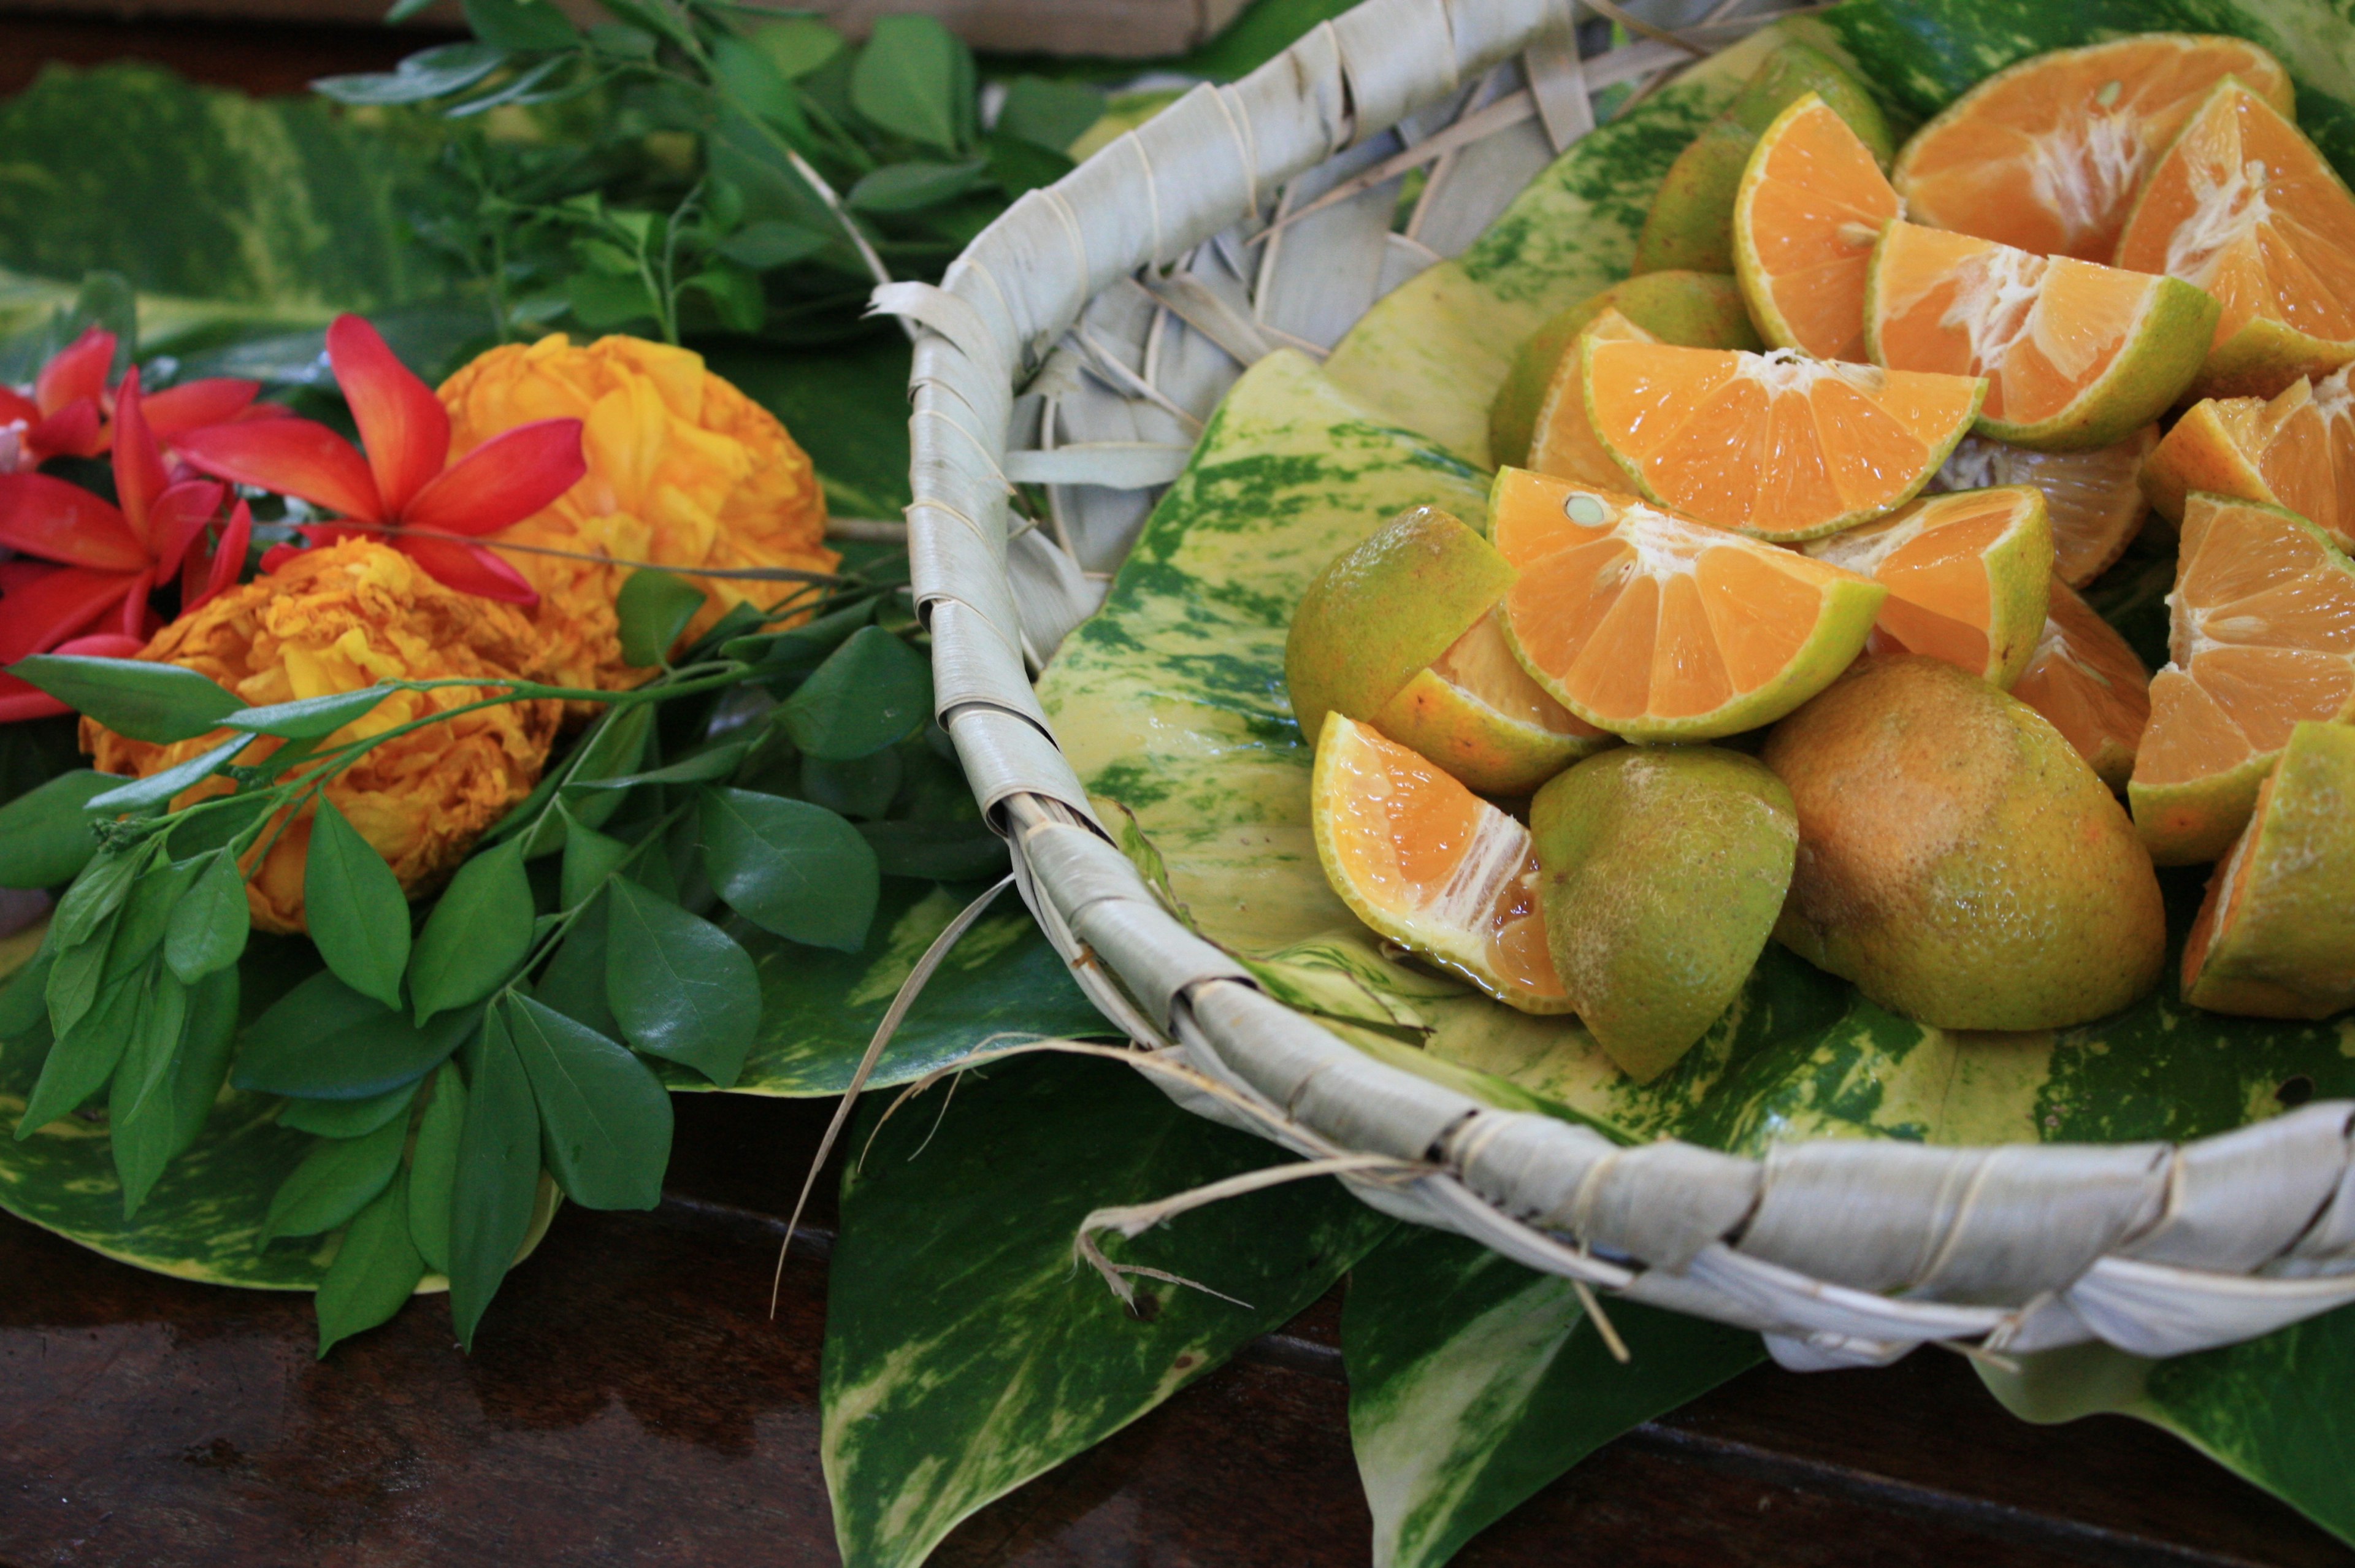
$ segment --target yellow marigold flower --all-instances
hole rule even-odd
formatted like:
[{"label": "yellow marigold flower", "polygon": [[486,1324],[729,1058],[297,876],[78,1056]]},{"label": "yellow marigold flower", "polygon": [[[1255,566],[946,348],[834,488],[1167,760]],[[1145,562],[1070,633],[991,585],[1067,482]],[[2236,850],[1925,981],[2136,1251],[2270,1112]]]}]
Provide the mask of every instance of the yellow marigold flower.
[{"label": "yellow marigold flower", "polygon": [[[307,551],[164,627],[137,656],[197,669],[255,706],[355,690],[387,679],[517,675],[541,679],[534,630],[517,607],[458,592],[438,583],[407,555],[364,538]],[[532,700],[496,706],[426,726],[374,748],[326,785],[327,795],[414,895],[435,888],[463,860],[480,835],[529,793],[538,780],[562,717],[560,702]],[[257,927],[281,933],[304,930],[304,882],[312,817],[308,808],[278,837],[247,886]],[[130,740],[84,719],[80,737],[101,772],[146,776],[217,745],[226,731],[164,746]],[[472,686],[398,693],[322,744],[332,747],[491,695]],[[228,781],[214,780],[182,795],[179,805],[229,789]]]},{"label": "yellow marigold flower", "polygon": [[[588,475],[553,505],[495,538],[657,565],[683,572],[706,591],[706,605],[687,628],[687,639],[700,635],[738,602],[776,605],[794,592],[794,584],[694,577],[693,568],[791,568],[830,572],[840,557],[824,545],[825,502],[811,463],[777,419],[706,367],[696,352],[626,336],[606,336],[583,348],[555,334],[527,347],[511,344],[486,352],[450,379],[438,393],[451,414],[453,458],[519,424],[549,418],[581,418]],[[650,674],[622,662],[614,606],[626,569],[515,551],[505,556],[542,595],[533,614],[550,665],[564,684],[613,689],[635,686]]]}]

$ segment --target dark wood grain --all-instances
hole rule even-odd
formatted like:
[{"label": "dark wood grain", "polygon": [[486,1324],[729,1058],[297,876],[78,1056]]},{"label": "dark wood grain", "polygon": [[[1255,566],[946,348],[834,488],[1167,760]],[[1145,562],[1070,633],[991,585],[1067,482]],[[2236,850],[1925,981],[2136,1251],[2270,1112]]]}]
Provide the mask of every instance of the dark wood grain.
[{"label": "dark wood grain", "polygon": [[[836,1561],[818,1455],[817,1374],[833,1181],[822,1182],[814,1233],[786,1263],[775,1320],[766,1306],[781,1226],[826,1105],[683,1096],[669,1200],[650,1214],[594,1214],[568,1207],[486,1318],[471,1359],[455,1351],[443,1303],[432,1297],[316,1362],[307,1298],[200,1286],[131,1271],[12,1220],[0,1224],[0,1566],[382,1564],[822,1564]],[[1464,1568],[1523,1568],[1568,1561],[1654,1564],[2235,1563],[2348,1568],[2355,1556],[2282,1506],[2152,1431],[2114,1417],[2039,1430],[2003,1415],[1957,1358],[1925,1352],[1888,1371],[1797,1376],[1765,1367],[1597,1454],[1466,1549]],[[1365,1563],[1369,1521],[1356,1483],[1330,1300],[1102,1445],[975,1516],[938,1553],[943,1568],[1200,1564],[1231,1568],[1342,1568]]]},{"label": "dark wood grain", "polygon": [[286,22],[266,26],[176,19],[131,20],[119,16],[69,18],[13,14],[0,3],[0,93],[21,90],[49,62],[85,67],[129,58],[162,64],[197,80],[266,94],[303,92],[319,76],[388,69],[409,53],[463,35],[436,28],[402,28]]}]

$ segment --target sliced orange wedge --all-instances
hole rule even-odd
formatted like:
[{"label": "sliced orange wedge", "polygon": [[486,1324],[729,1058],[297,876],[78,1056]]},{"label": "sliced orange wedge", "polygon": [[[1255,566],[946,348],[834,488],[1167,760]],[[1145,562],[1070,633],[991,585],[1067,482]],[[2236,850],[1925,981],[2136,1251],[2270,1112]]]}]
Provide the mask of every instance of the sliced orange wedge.
[{"label": "sliced orange wedge", "polygon": [[2186,280],[2216,296],[2222,307],[2197,396],[2272,396],[2303,375],[2324,376],[2355,357],[2355,199],[2319,152],[2265,95],[2229,79],[2210,94],[2156,165],[2121,234],[2115,261],[2119,267]]},{"label": "sliced orange wedge", "polygon": [[2024,670],[2045,623],[2054,553],[2044,498],[2033,486],[2017,485],[1940,495],[1915,501],[1884,518],[1804,546],[1806,554],[1880,583],[1890,591],[1877,616],[1871,650],[1916,653],[1937,657],[2008,689]]},{"label": "sliced orange wedge", "polygon": [[2298,720],[2343,721],[2355,716],[2355,565],[2308,521],[2281,507],[2202,494],[2187,502],[2171,613],[2170,662],[2151,681],[2150,717],[2130,781],[2129,798],[2137,826],[2159,864],[2211,861],[2224,852],[2249,818],[2261,784]]},{"label": "sliced orange wedge", "polygon": [[2134,197],[2156,160],[2211,90],[2226,76],[2236,76],[2286,112],[2292,108],[2292,86],[2280,63],[2258,47],[2235,37],[2153,33],[2034,57],[1987,79],[1922,128],[1902,150],[1891,176],[1915,221],[1999,241],[2040,254],[2108,262]]},{"label": "sliced orange wedge", "polygon": [[1320,860],[1334,891],[1373,930],[1522,1010],[1539,1013],[1568,1012],[1570,1005],[1551,963],[1539,905],[1539,869],[1530,836],[1521,824],[1408,748],[1388,740],[1370,727],[1330,711],[1318,738],[1312,783],[1313,829]]},{"label": "sliced orange wedge", "polygon": [[1503,630],[1500,612],[1492,612],[1479,620],[1371,717],[1380,732],[1415,750],[1476,791],[1499,795],[1525,795],[1577,760],[1613,742],[1609,735],[1567,710],[1534,681],[1514,658]]},{"label": "sliced orange wedge", "polygon": [[2355,390],[2350,388],[2350,365],[2316,382],[2303,377],[2269,400],[2249,398],[2203,399],[2179,419],[2143,467],[2142,483],[2158,510],[2171,518],[2180,518],[2188,494],[2201,491],[2281,505],[2312,521],[2343,549],[2355,549]]},{"label": "sliced orange wedge", "polygon": [[1895,368],[1988,378],[1977,432],[1992,439],[2043,450],[2086,450],[2122,441],[2168,410],[2199,375],[2218,309],[2216,302],[2187,283],[2063,257],[2051,260],[1995,242],[1900,221],[1888,225],[1875,249],[1864,309],[1864,335],[1873,362]]},{"label": "sliced orange wedge", "polygon": [[2046,622],[2025,670],[2011,688],[2011,693],[2050,720],[2113,790],[2125,790],[2150,711],[2148,673],[2126,640],[2062,581],[2051,582]]},{"label": "sliced orange wedge", "polygon": [[1586,408],[1582,373],[1583,343],[1590,341],[1655,343],[1661,340],[1615,309],[1606,308],[1589,324],[1561,359],[1537,416],[1525,466],[1535,471],[1604,487],[1621,488],[1625,482],[1614,460],[1595,435]]},{"label": "sliced orange wedge", "polygon": [[1810,92],[1786,108],[1763,134],[1748,163],[1735,202],[1733,227],[1736,274],[1761,334],[1771,344],[1818,357],[1855,361],[1864,358],[1863,310],[1868,271],[1875,242],[1887,224],[1900,216],[1900,202],[1870,150],[1821,98]]},{"label": "sliced orange wedge", "polygon": [[1490,540],[1519,574],[1502,604],[1504,630],[1520,664],[1566,709],[1598,728],[1639,741],[1700,741],[1771,723],[1832,682],[1860,650],[1888,590],[1849,571],[1657,509],[1637,498],[1509,467],[1500,472],[1491,496]]},{"label": "sliced orange wedge", "polygon": [[2113,445],[2081,452],[2041,453],[1974,435],[1959,443],[1930,486],[1934,490],[1960,490],[2020,484],[2033,485],[2045,497],[2054,543],[2056,576],[2073,588],[2086,584],[2115,562],[2140,531],[2150,507],[2139,479],[2144,463],[2160,439],[2154,424]]},{"label": "sliced orange wedge", "polygon": [[1977,378],[1901,371],[1803,357],[1785,348],[1764,355],[1622,342],[1589,342],[1583,350],[1586,407],[1597,439],[1644,496],[1690,518],[1779,542],[1813,538],[1867,521],[1903,504],[1923,488],[1977,416],[1985,384]]}]

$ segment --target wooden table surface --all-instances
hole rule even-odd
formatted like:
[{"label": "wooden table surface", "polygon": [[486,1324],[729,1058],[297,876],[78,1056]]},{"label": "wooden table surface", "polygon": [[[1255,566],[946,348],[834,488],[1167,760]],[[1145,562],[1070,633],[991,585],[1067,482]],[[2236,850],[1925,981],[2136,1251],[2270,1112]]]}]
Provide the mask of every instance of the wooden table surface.
[{"label": "wooden table surface", "polygon": [[[431,1297],[318,1363],[308,1297],[206,1287],[138,1273],[3,1216],[0,1220],[0,1568],[463,1564],[800,1565],[837,1562],[817,1450],[817,1374],[832,1211],[788,1262],[776,1318],[765,1312],[775,1246],[826,1105],[686,1095],[666,1203],[648,1214],[561,1211],[541,1251],[512,1277],[467,1358],[454,1350],[444,1301]],[[1926,1349],[1890,1371],[1799,1376],[1764,1366],[1600,1451],[1465,1549],[1463,1568],[1548,1564],[1892,1565],[2107,1563],[2355,1568],[2355,1552],[2156,1431],[2118,1417],[2037,1429],[2002,1413],[1959,1359]],[[1369,1526],[1347,1442],[1336,1295],[1104,1444],[978,1514],[935,1554],[941,1568],[1019,1563],[1044,1568],[1339,1568],[1365,1563]],[[284,92],[320,74],[383,69],[426,39],[355,29],[13,17],[0,0],[0,92],[20,87],[49,59],[82,64],[133,54],[225,85]]]}]

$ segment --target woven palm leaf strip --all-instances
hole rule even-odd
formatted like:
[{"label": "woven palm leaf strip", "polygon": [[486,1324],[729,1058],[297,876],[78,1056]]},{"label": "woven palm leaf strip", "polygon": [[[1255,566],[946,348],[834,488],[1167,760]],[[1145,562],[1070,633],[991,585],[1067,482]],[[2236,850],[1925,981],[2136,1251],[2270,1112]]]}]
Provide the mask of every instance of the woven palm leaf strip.
[{"label": "woven palm leaf strip", "polygon": [[[939,286],[886,284],[875,304],[915,324],[911,532],[918,602],[933,637],[938,709],[990,818],[1010,839],[1019,890],[1092,1000],[1145,1050],[1225,1086],[1217,1095],[1154,1075],[1183,1104],[1312,1156],[1389,1156],[1398,1173],[1349,1179],[1362,1199],[1387,1212],[1469,1236],[1526,1264],[1635,1299],[1762,1330],[1786,1365],[1882,1363],[1933,1339],[2023,1352],[2097,1339],[2139,1355],[2166,1356],[2251,1338],[2355,1299],[2355,1104],[2323,1103],[2192,1145],[1933,1147],[1882,1140],[1798,1142],[1752,1161],[1672,1141],[1625,1148],[1572,1123],[1496,1108],[1373,1060],[1263,994],[1235,960],[1174,920],[1099,822],[1031,688],[1031,674],[1102,599],[1105,577],[1240,370],[1280,346],[1319,356],[1387,289],[1463,248],[1554,155],[1594,126],[1591,94],[1620,82],[1638,90],[1773,17],[1735,13],[1581,60],[1567,0],[1369,0],[1232,86],[1201,86],[1052,187],[1029,193],[974,243]],[[1428,181],[1404,231],[1393,232],[1396,175],[1419,164]],[[1050,505],[1035,523],[1009,507],[1014,482],[1045,486]]]}]

